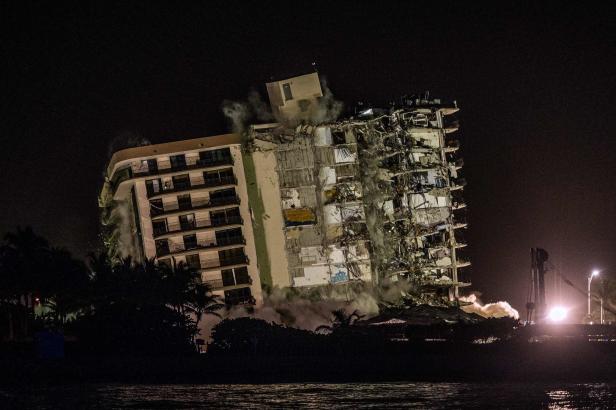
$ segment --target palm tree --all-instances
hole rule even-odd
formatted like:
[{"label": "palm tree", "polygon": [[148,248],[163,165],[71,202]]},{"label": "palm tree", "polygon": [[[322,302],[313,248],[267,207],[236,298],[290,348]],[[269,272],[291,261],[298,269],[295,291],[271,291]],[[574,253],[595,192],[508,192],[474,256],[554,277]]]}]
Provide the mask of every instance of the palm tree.
[{"label": "palm tree", "polygon": [[174,317],[178,328],[188,326],[193,334],[193,340],[199,323],[204,315],[209,314],[219,316],[216,311],[224,306],[212,292],[209,286],[201,281],[199,272],[183,263],[171,266],[157,264],[153,258],[136,264],[131,258],[121,259],[113,265],[107,254],[90,255],[89,266],[92,272],[92,301],[93,311],[123,312],[127,315],[138,315],[138,312],[150,311],[155,312],[173,312],[168,318]]},{"label": "palm tree", "polygon": [[167,288],[173,290],[171,300],[177,311],[183,314],[190,313],[194,315],[195,321],[195,325],[197,328],[204,315],[212,315],[223,318],[217,311],[225,307],[219,296],[213,294],[211,286],[203,282],[198,270],[192,268],[186,264],[182,262],[171,267],[159,266],[159,269],[166,273]]},{"label": "palm tree", "polygon": [[13,338],[15,334],[13,318],[13,313],[21,317],[23,335],[27,336],[30,328],[29,323],[34,317],[35,299],[48,291],[48,287],[50,283],[49,278],[46,274],[46,269],[48,265],[50,248],[48,242],[42,237],[35,234],[31,227],[22,228],[18,227],[15,233],[7,233],[4,238],[4,243],[0,248],[0,298],[8,311],[9,319],[9,338]]},{"label": "palm tree", "polygon": [[71,254],[65,249],[51,248],[49,255],[49,264],[46,271],[51,281],[47,286],[47,293],[41,296],[41,303],[50,310],[49,315],[52,319],[59,327],[63,327],[67,320],[68,316],[76,314],[88,306],[88,292],[90,281],[90,277],[84,263],[73,258]]},{"label": "palm tree", "polygon": [[195,314],[196,320],[196,325],[198,325],[204,315],[213,315],[222,318],[222,316],[216,312],[225,306],[220,297],[213,294],[210,285],[202,282],[195,284],[192,289],[190,297],[187,304],[188,309]]},{"label": "palm tree", "polygon": [[332,316],[333,316],[331,325],[322,325],[316,328],[314,332],[320,332],[325,331],[334,332],[340,330],[347,330],[353,326],[356,322],[361,320],[366,315],[360,315],[356,309],[351,314],[347,314],[344,309],[339,309],[332,311]]}]

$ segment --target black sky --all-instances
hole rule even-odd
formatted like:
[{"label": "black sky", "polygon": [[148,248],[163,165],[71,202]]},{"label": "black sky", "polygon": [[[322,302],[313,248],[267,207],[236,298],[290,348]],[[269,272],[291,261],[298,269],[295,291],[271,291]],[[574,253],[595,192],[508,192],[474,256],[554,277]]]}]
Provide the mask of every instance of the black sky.
[{"label": "black sky", "polygon": [[405,94],[430,90],[433,96],[456,99],[461,107],[460,117],[470,227],[467,233],[474,288],[483,292],[485,300],[506,299],[523,310],[531,245],[547,248],[555,265],[582,287],[585,274],[594,267],[615,272],[616,227],[615,90],[616,14],[600,3],[575,5],[510,2],[413,2],[371,2],[330,2],[169,3],[165,6],[134,2],[62,5],[58,2],[4,5],[2,12],[4,85],[0,143],[0,233],[28,224],[55,243],[82,255],[99,246],[97,197],[111,141],[124,131],[139,134],[154,143],[212,135],[228,131],[220,109],[223,99],[244,99],[251,87],[264,94],[263,83],[271,78],[307,73],[315,60],[337,98],[350,104],[358,100],[387,101]]}]

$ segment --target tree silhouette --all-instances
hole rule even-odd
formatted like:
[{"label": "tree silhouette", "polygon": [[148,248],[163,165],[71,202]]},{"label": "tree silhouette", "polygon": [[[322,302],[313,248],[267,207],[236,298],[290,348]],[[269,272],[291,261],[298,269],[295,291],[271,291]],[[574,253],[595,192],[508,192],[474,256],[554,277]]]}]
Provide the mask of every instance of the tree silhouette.
[{"label": "tree silhouette", "polygon": [[[90,255],[88,264],[91,270],[91,294],[92,307],[87,321],[99,323],[99,327],[105,328],[108,336],[101,343],[103,349],[126,348],[133,351],[148,350],[142,346],[144,340],[159,340],[157,350],[173,345],[181,349],[185,348],[184,342],[194,343],[198,330],[198,324],[204,314],[215,314],[223,306],[213,294],[209,285],[202,282],[199,272],[182,263],[170,267],[156,264],[153,258],[137,264],[130,258],[122,259],[114,265],[106,253]],[[92,333],[97,331],[86,323],[82,328],[82,334],[97,343]]]},{"label": "tree silhouette", "polygon": [[332,325],[322,325],[316,328],[314,332],[321,332],[326,331],[333,332],[341,330],[346,330],[350,328],[358,321],[362,319],[366,315],[360,315],[356,309],[351,314],[347,314],[344,309],[340,309],[332,311]]},{"label": "tree silhouette", "polygon": [[90,279],[87,269],[84,263],[73,258],[67,250],[56,248],[51,248],[49,255],[49,264],[46,272],[49,276],[50,280],[45,292],[40,299],[42,304],[48,311],[46,315],[57,327],[63,328],[67,321],[67,319],[71,314],[75,318],[78,313],[88,308],[89,304],[88,294]]},{"label": "tree silhouette", "polygon": [[224,306],[212,292],[210,286],[202,281],[199,272],[182,263],[170,267],[159,265],[152,259],[137,263],[128,257],[113,263],[106,252],[90,255],[86,264],[73,258],[67,250],[51,247],[47,240],[33,232],[31,228],[18,228],[15,232],[7,234],[0,246],[0,316],[7,318],[8,328],[1,329],[10,338],[31,336],[36,310],[37,318],[58,328],[72,332],[94,351],[101,349],[107,352],[168,352],[193,351],[199,322],[207,314],[218,315],[216,311]]},{"label": "tree silhouette", "polygon": [[48,291],[51,280],[46,274],[48,265],[50,248],[48,242],[40,236],[36,235],[30,227],[22,228],[18,227],[15,233],[7,233],[4,238],[4,242],[0,248],[0,297],[3,309],[7,312],[9,327],[8,332],[10,340],[16,337],[16,326],[18,322],[21,329],[20,335],[24,337],[30,333],[31,325],[34,318],[34,307],[37,299]]}]

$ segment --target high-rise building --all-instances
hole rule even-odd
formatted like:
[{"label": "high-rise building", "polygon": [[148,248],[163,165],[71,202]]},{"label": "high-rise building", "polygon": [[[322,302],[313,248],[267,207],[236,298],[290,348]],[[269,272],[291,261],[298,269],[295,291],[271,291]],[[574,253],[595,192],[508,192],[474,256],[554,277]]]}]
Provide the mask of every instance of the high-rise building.
[{"label": "high-rise building", "polygon": [[174,265],[181,262],[200,271],[203,279],[230,304],[261,302],[261,287],[257,268],[255,247],[241,151],[240,137],[236,134],[222,135],[126,149],[115,152],[107,168],[107,180],[101,196],[101,206],[106,207],[118,222],[113,245],[120,256],[130,256],[138,260],[155,258],[160,264]]},{"label": "high-rise building", "polygon": [[108,168],[106,204],[112,204],[130,228],[123,241],[126,253],[142,258],[156,258],[159,263],[185,263],[200,270],[203,278],[230,303],[260,302],[262,289],[274,286],[303,288],[361,281],[376,284],[408,280],[419,302],[457,299],[459,287],[471,284],[461,280],[460,269],[471,264],[459,255],[465,245],[460,231],[466,226],[462,212],[465,205],[460,194],[465,182],[458,176],[462,161],[455,156],[460,144],[450,137],[458,128],[454,115],[458,106],[425,96],[405,98],[385,109],[365,106],[345,118],[333,120],[331,101],[325,101],[317,72],[266,84],[276,123],[252,125],[243,137],[233,134],[127,149],[115,153]]}]

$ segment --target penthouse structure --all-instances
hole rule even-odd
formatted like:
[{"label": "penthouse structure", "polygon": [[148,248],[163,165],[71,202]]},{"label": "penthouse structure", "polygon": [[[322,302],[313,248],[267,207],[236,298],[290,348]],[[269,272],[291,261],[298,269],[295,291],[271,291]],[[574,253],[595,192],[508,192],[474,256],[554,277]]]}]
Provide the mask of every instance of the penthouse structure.
[{"label": "penthouse structure", "polygon": [[140,260],[154,258],[160,264],[174,265],[182,262],[200,271],[203,279],[229,304],[261,302],[261,290],[256,261],[256,255],[242,159],[240,137],[234,134],[209,137],[126,149],[114,153],[107,169],[107,178],[101,197],[101,206],[109,208],[120,220],[122,254]]}]

